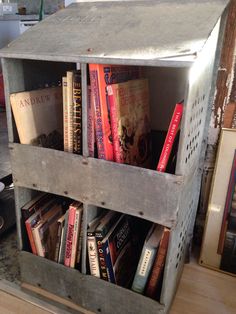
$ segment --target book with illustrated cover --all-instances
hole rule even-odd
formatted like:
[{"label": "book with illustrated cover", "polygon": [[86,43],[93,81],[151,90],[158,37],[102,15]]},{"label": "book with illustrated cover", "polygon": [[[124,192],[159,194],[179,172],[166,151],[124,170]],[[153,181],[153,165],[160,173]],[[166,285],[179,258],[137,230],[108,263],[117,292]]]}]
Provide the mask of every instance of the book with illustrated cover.
[{"label": "book with illustrated cover", "polygon": [[174,110],[171,120],[166,137],[159,160],[157,167],[157,171],[164,172],[166,171],[166,167],[167,167],[170,155],[179,129],[183,111],[183,104],[181,103],[177,103]]},{"label": "book with illustrated cover", "polygon": [[107,281],[108,281],[108,277],[106,264],[105,255],[103,249],[103,245],[102,241],[111,228],[119,218],[121,214],[111,211],[109,211],[101,220],[99,224],[96,229],[95,234],[97,245],[99,261],[100,274],[101,278]]},{"label": "book with illustrated cover", "polygon": [[105,260],[107,269],[108,279],[109,282],[116,283],[116,275],[113,268],[118,257],[123,248],[128,242],[131,238],[131,231],[130,227],[129,222],[126,215],[122,215],[111,228],[104,239],[102,241],[102,248],[104,255]]},{"label": "book with illustrated cover", "polygon": [[39,206],[35,213],[30,216],[25,222],[26,229],[32,252],[33,254],[37,255],[37,251],[33,235],[32,231],[33,229],[42,218],[53,206],[56,202],[56,199],[52,197],[45,203],[41,204],[39,202]]},{"label": "book with illustrated cover", "polygon": [[145,240],[139,261],[138,265],[132,285],[131,289],[136,292],[141,293],[139,294],[144,294],[144,293],[148,280],[156,255],[160,242],[164,229],[164,227],[160,225],[153,224]]},{"label": "book with illustrated cover", "polygon": [[122,83],[109,85],[107,86],[109,106],[110,106],[111,124],[113,141],[114,155],[114,160],[119,163],[124,163],[137,166],[149,167],[151,159],[151,134],[149,104],[149,88],[147,79],[141,79],[137,80],[132,80]]},{"label": "book with illustrated cover", "polygon": [[160,285],[164,268],[165,261],[167,252],[170,233],[170,231],[168,228],[164,228],[164,230],[161,238],[159,247],[156,256],[150,276],[148,280],[147,286],[146,288],[145,295],[154,299],[155,298],[157,297],[158,285]]},{"label": "book with illustrated cover", "polygon": [[36,225],[37,226],[34,226],[32,231],[37,251],[37,255],[43,257],[47,258],[54,261],[57,238],[58,226],[57,220],[62,216],[62,208],[60,204],[55,204],[39,221]]},{"label": "book with illustrated cover", "polygon": [[74,72],[73,77],[73,85],[72,89],[73,97],[73,153],[80,154],[82,154],[82,99],[81,78],[81,72],[82,71],[78,70]]},{"label": "book with illustrated cover", "polygon": [[63,111],[62,88],[60,87],[50,87],[42,89],[22,92],[15,93],[10,95],[10,101],[19,137],[21,144],[27,144],[58,149],[63,149]]},{"label": "book with illustrated cover", "polygon": [[112,161],[114,160],[113,153],[113,147],[110,120],[109,106],[107,102],[107,92],[106,87],[110,84],[122,82],[132,79],[136,79],[140,77],[140,71],[139,67],[124,66],[118,65],[89,64],[89,69],[91,89],[93,94],[95,107],[95,129],[96,139],[98,154],[98,158]]}]

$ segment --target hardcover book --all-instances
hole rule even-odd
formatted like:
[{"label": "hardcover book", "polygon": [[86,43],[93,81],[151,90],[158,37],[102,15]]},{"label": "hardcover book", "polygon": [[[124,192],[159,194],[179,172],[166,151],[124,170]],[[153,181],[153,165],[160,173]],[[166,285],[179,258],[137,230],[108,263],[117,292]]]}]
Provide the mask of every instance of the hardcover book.
[{"label": "hardcover book", "polygon": [[164,227],[160,225],[153,224],[145,240],[142,251],[139,261],[138,265],[132,285],[131,289],[136,292],[143,294],[145,290],[146,285],[154,262],[161,238],[163,233]]},{"label": "hardcover book", "polygon": [[70,263],[70,267],[75,268],[76,263],[77,259],[77,255],[79,247],[79,242],[81,231],[82,215],[83,207],[81,204],[76,210],[75,214],[74,227],[72,242],[71,258]]},{"label": "hardcover book", "polygon": [[67,77],[63,77],[62,80],[62,85],[63,103],[63,121],[64,139],[64,151],[68,152],[68,143],[69,139],[68,126],[68,108],[67,91]]},{"label": "hardcover book", "polygon": [[136,79],[140,77],[140,71],[138,67],[134,67],[114,65],[93,64],[89,64],[89,69],[91,89],[93,94],[95,106],[95,128],[96,138],[98,153],[98,158],[113,161],[113,149],[111,128],[110,121],[109,107],[107,101],[107,91],[106,89],[107,85],[126,81],[130,79]]},{"label": "hardcover book", "polygon": [[157,253],[152,269],[149,280],[148,279],[147,287],[145,293],[146,296],[153,298],[153,299],[157,297],[158,285],[160,285],[160,282],[162,277],[162,273],[164,269],[164,266],[167,252],[169,239],[170,231],[168,228],[165,228],[162,235]]},{"label": "hardcover book", "polygon": [[74,105],[73,104],[73,79],[74,71],[67,71],[66,75],[67,79],[67,93],[66,91],[67,97],[67,103],[68,121],[68,152],[73,153],[73,112]]},{"label": "hardcover book", "polygon": [[77,154],[82,154],[82,100],[81,79],[81,71],[77,70],[79,71],[74,72],[73,79],[73,91],[72,89],[73,95],[73,152]]},{"label": "hardcover book", "polygon": [[63,147],[63,114],[62,87],[51,87],[42,89],[22,92],[15,93],[10,95],[10,101],[16,125],[21,145],[22,144],[28,144],[53,148],[60,149]]},{"label": "hardcover book", "polygon": [[60,217],[57,222],[58,227],[57,228],[57,238],[55,252],[54,261],[57,262],[58,262],[60,250],[61,244],[61,239],[63,235],[64,226],[65,222],[65,215],[64,215]]},{"label": "hardcover book", "polygon": [[24,222],[33,214],[38,210],[40,206],[41,206],[48,201],[50,197],[48,194],[39,192],[40,193],[24,205],[21,209],[21,211]]},{"label": "hardcover book", "polygon": [[94,109],[94,99],[93,95],[91,91],[91,87],[89,85],[88,90],[88,111],[87,113],[88,119],[87,123],[88,127],[88,135],[87,133],[88,139],[88,144],[89,156],[91,157],[95,157],[95,128]]},{"label": "hardcover book", "polygon": [[183,110],[183,104],[181,103],[177,103],[174,110],[171,120],[166,137],[161,154],[157,167],[157,171],[164,172],[166,171],[166,169],[169,159],[174,142],[178,132],[182,116]]},{"label": "hardcover book", "polygon": [[68,227],[68,223],[69,209],[67,209],[65,215],[65,219],[64,226],[62,230],[61,239],[60,247],[58,259],[58,263],[63,264],[64,264],[65,257],[66,245],[66,239]]},{"label": "hardcover book", "polygon": [[137,166],[148,167],[150,166],[151,151],[151,131],[150,124],[149,101],[149,94],[148,79],[140,79],[138,80],[132,80],[122,83],[109,85],[107,86],[109,106],[110,106],[111,123],[113,142],[114,156],[114,160],[119,163],[124,163]]},{"label": "hardcover book", "polygon": [[103,245],[102,241],[113,225],[117,220],[119,218],[120,214],[112,211],[110,211],[101,219],[100,223],[96,229],[95,234],[97,245],[99,260],[99,265],[101,278],[107,281],[108,281],[108,276],[105,258],[103,250]]},{"label": "hardcover book", "polygon": [[61,205],[57,204],[55,204],[41,219],[33,229],[32,231],[37,251],[37,255],[47,258],[54,261],[57,238],[57,234],[58,226],[57,220],[61,217],[62,213],[62,209]]}]

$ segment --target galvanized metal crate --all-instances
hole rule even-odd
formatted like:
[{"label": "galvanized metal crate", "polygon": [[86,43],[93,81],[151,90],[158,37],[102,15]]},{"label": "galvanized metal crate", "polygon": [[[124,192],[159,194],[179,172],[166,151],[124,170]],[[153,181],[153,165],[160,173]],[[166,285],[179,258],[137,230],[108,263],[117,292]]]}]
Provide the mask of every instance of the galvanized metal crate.
[{"label": "galvanized metal crate", "polygon": [[[225,8],[228,2],[223,0],[177,1],[160,0],[156,1],[127,1],[82,3],[74,4],[46,19],[24,34],[1,51],[6,95],[9,137],[13,176],[14,177],[19,244],[21,251],[21,275],[22,281],[41,287],[51,292],[74,301],[88,309],[100,313],[166,313],[171,305],[182,270],[186,251],[190,243],[199,195],[201,176],[208,128],[226,16],[227,12]],[[136,65],[143,66],[150,80],[153,118],[152,125],[154,129],[159,126],[168,127],[167,122],[176,100],[184,96],[184,112],[182,121],[176,171],[175,175],[109,162],[88,157],[88,147],[84,144],[82,157],[54,150],[20,144],[10,106],[9,97],[11,93],[35,88],[48,79],[59,80],[66,69],[76,68],[79,63],[82,71],[83,117],[83,143],[87,143],[87,63],[119,64]],[[38,190],[64,195],[83,202],[85,215],[83,230],[86,235],[87,224],[96,213],[97,206],[129,214],[158,223],[171,228],[171,235],[165,269],[160,303],[149,298],[90,276],[86,274],[86,237],[83,241],[82,268],[81,273],[24,251],[25,247],[25,235],[21,223],[21,207]]]}]

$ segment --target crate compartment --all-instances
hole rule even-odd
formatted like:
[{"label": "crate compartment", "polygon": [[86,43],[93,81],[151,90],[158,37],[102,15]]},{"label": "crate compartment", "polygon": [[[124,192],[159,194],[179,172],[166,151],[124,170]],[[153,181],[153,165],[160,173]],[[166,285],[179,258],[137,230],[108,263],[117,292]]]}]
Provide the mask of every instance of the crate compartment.
[{"label": "crate compartment", "polygon": [[178,203],[183,182],[183,177],[131,166],[92,158],[88,158],[50,149],[18,144],[10,144],[10,150],[12,161],[12,166],[15,185],[35,189],[66,196],[85,203],[112,209],[121,212],[126,212],[132,215],[144,218],[169,227],[173,225],[177,219]]},{"label": "crate compartment", "polygon": [[[119,308],[120,313],[126,313],[130,314],[137,313],[144,313],[148,310],[149,313],[162,313],[164,306],[153,300],[126,289],[109,283],[89,275],[84,275],[75,270],[42,258],[35,256],[30,253],[22,251],[19,256],[22,282],[37,286],[57,295],[70,300],[79,305],[97,313],[109,314],[113,312],[115,303]],[[113,293],[109,293],[109,299],[106,296],[111,288]],[[127,297],[129,301],[127,303]]]}]

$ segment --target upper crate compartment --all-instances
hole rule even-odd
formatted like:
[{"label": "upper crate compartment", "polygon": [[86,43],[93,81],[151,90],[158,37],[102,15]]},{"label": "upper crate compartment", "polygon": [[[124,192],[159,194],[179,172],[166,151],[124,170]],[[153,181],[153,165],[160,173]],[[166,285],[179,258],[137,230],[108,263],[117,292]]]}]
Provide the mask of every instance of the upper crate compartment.
[{"label": "upper crate compartment", "polygon": [[73,4],[49,17],[24,34],[18,39],[8,45],[1,53],[2,57],[70,62],[128,64],[172,66],[186,65],[195,60],[196,56],[202,49],[209,35],[222,13],[228,1],[224,0],[206,1],[207,0],[193,1],[183,0],[179,1],[161,0],[149,1],[128,1],[80,3]]}]

